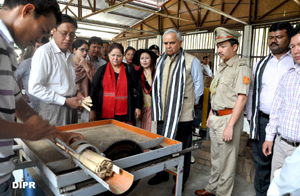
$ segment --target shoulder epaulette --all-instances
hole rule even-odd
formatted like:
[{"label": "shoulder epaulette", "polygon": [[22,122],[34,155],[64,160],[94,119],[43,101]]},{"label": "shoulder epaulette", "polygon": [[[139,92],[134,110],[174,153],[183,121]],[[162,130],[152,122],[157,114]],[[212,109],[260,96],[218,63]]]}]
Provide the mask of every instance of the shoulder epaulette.
[{"label": "shoulder epaulette", "polygon": [[248,60],[244,58],[239,58],[238,64],[240,65],[238,66],[247,66],[248,64]]}]

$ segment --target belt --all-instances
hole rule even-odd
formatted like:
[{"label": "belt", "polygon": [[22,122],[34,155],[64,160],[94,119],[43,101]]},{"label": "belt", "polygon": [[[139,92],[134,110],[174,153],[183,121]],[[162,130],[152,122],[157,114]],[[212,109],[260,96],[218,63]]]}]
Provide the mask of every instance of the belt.
[{"label": "belt", "polygon": [[9,161],[14,157],[16,157],[16,155],[14,154],[12,155],[7,156],[9,157],[0,158],[0,163],[6,162]]},{"label": "belt", "polygon": [[64,96],[65,98],[69,98],[76,97],[78,95],[76,94],[72,96]]},{"label": "belt", "polygon": [[213,114],[216,116],[222,116],[232,114],[233,110],[231,109],[227,109],[223,110],[212,110]]},{"label": "belt", "polygon": [[259,115],[262,117],[269,119],[269,115],[264,113],[261,111],[259,111]]},{"label": "belt", "polygon": [[288,144],[294,147],[298,147],[300,144],[300,142],[292,142],[286,139],[281,136],[280,135],[280,139],[284,141]]}]

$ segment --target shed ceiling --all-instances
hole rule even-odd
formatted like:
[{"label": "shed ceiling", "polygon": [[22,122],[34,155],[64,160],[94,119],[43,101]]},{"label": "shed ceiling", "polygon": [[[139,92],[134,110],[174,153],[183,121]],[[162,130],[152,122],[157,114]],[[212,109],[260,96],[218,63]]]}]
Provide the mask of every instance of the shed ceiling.
[{"label": "shed ceiling", "polygon": [[[61,10],[76,19],[79,27],[76,33],[77,37],[88,38],[92,36],[97,36],[107,40],[128,39],[128,37],[146,36],[161,34],[168,28],[175,28],[185,32],[191,31],[212,29],[218,26],[230,26],[234,25],[243,26],[247,24],[267,22],[277,20],[274,18],[279,17],[283,20],[299,18],[299,0],[218,0],[58,0]],[[0,0],[0,6],[3,4],[4,0]]]},{"label": "shed ceiling", "polygon": [[[58,0],[58,2],[62,11],[64,9],[63,13],[66,13],[72,17],[75,17],[78,23],[78,28],[76,32],[76,36],[79,37],[88,38],[92,36],[97,36],[107,40],[111,39],[123,31],[130,30],[130,27],[147,18],[153,14],[141,11],[133,10],[129,8],[121,7],[117,9],[106,12],[107,13],[102,12],[88,17],[81,20],[79,16],[79,11],[78,6],[82,3],[82,17],[89,15],[96,11],[102,10],[109,7],[108,1],[113,1],[111,0]],[[155,12],[160,10],[160,6],[168,0],[136,0],[126,4],[128,4],[134,7],[140,8]],[[125,0],[115,0],[115,4],[121,3]],[[0,0],[1,8],[5,0]],[[139,33],[143,31],[138,31],[134,30],[135,33]]]},{"label": "shed ceiling", "polygon": [[[109,40],[111,39],[123,31],[130,29],[130,27],[147,18],[153,14],[141,11],[129,9],[131,8],[122,7],[106,12],[102,12],[88,17],[81,20],[79,19],[78,6],[78,0],[73,0],[70,4],[70,0],[59,0],[58,2],[62,11],[68,4],[68,9],[63,12],[73,17],[77,17],[78,25],[78,29],[75,34],[79,37],[83,37],[87,38],[92,36],[96,36]],[[109,4],[104,0],[95,0],[96,9],[92,10],[94,5],[94,0],[82,0],[82,17],[88,16],[93,13],[93,11],[97,11],[109,8]],[[155,12],[160,10],[160,6],[168,0],[138,0],[128,3],[128,4],[134,7],[140,8]],[[121,1],[116,0],[115,5],[123,2],[123,0]],[[135,33],[141,33],[138,31],[134,30]],[[90,7],[89,1],[92,5]]]}]

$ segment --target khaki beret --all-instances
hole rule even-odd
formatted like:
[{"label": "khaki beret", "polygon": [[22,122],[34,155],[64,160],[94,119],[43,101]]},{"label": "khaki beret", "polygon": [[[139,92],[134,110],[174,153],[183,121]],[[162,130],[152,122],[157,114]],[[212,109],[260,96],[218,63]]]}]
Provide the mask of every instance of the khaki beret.
[{"label": "khaki beret", "polygon": [[215,42],[216,44],[219,43],[226,41],[230,39],[234,39],[238,40],[238,39],[241,35],[241,34],[233,30],[230,30],[226,28],[222,27],[217,27],[214,31],[215,38]]}]

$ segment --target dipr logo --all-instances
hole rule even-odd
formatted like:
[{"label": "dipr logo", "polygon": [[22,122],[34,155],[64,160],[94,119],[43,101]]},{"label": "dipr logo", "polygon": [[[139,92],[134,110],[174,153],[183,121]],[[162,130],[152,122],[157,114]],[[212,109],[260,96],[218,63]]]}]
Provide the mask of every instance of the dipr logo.
[{"label": "dipr logo", "polygon": [[28,186],[30,188],[31,188],[35,189],[36,187],[35,186],[35,182],[12,182],[12,187],[13,189],[20,188],[26,188]]}]

